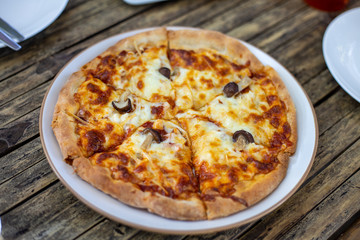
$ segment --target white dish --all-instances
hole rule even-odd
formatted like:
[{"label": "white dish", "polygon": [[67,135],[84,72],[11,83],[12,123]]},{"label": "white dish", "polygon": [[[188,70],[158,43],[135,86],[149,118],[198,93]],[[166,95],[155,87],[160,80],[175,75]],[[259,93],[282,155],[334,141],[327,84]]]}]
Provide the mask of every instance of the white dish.
[{"label": "white dish", "polygon": [[360,8],[355,8],[345,12],[337,17],[330,23],[325,32],[323,39],[323,52],[325,61],[332,75],[342,88],[355,99],[360,103],[360,30],[359,26],[360,22]]},{"label": "white dish", "polygon": [[[38,33],[48,27],[51,23],[57,19],[67,5],[68,0],[0,0],[0,15],[2,19],[3,19],[20,33],[27,39]],[[0,47],[4,47],[4,44],[0,43]]]},{"label": "white dish", "polygon": [[[246,43],[245,44],[264,64],[272,66],[280,74],[290,93],[297,108],[298,134],[298,145],[296,153],[291,158],[287,176],[275,191],[259,203],[239,213],[226,217],[209,221],[181,221],[166,219],[143,210],[130,207],[101,192],[79,178],[74,172],[72,168],[63,161],[60,149],[51,128],[52,117],[59,92],[71,74],[76,71],[87,62],[94,58],[121,39],[149,29],[143,29],[117,35],[104,40],[90,47],[72,59],[58,74],[55,78],[44,99],[40,115],[40,129],[41,139],[45,153],[52,168],[59,178],[70,191],[91,208],[116,221],[141,229],[158,232],[176,234],[192,234],[218,231],[242,225],[255,220],[274,210],[294,193],[305,179],[312,165],[316,151],[318,139],[318,128],[314,110],[305,92],[292,75],[281,65],[270,56],[258,49]],[[169,27],[174,31],[181,27]]]}]

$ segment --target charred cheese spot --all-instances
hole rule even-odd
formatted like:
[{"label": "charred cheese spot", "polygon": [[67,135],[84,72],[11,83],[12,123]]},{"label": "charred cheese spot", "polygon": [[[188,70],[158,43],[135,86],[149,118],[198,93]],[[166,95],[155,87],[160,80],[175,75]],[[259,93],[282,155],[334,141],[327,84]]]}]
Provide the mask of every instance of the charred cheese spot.
[{"label": "charred cheese spot", "polygon": [[127,165],[129,161],[128,157],[125,154],[121,153],[117,154],[108,152],[103,152],[105,153],[101,153],[97,156],[96,161],[97,164],[101,164],[104,160],[110,161],[113,160],[114,162],[118,162],[124,165]]},{"label": "charred cheese spot", "polygon": [[203,93],[200,93],[199,95],[199,99],[204,100],[206,97],[207,96]]},{"label": "charred cheese spot", "polygon": [[152,106],[151,109],[151,114],[156,115],[157,118],[161,118],[163,115],[164,106],[160,105],[161,106]]},{"label": "charred cheese spot", "polygon": [[103,150],[103,145],[105,141],[105,137],[100,131],[94,130],[89,130],[91,131],[86,132],[84,136],[84,137],[87,141],[86,146],[86,151],[92,155],[92,154]]},{"label": "charred cheese spot", "polygon": [[146,165],[147,164],[143,163],[139,165],[133,170],[135,173],[140,173],[146,171],[147,169]]},{"label": "charred cheese spot", "polygon": [[261,162],[251,157],[250,157],[246,160],[248,163],[252,163],[255,167],[257,169],[258,173],[265,174],[270,172],[276,168],[277,162]]},{"label": "charred cheese spot", "polygon": [[206,86],[206,89],[210,89],[214,88],[214,85],[212,80],[210,79],[201,78],[200,81],[200,82]]},{"label": "charred cheese spot", "polygon": [[276,101],[278,100],[278,96],[274,95],[270,95],[268,96],[267,97],[267,101],[269,105],[271,105]]},{"label": "charred cheese spot", "polygon": [[142,80],[139,80],[137,83],[137,88],[141,90],[144,88],[144,84]]},{"label": "charred cheese spot", "polygon": [[90,82],[90,83],[87,84],[86,89],[95,94],[95,96],[93,96],[90,102],[91,104],[102,105],[103,105],[109,102],[109,98],[112,93],[112,89],[110,88],[109,88],[104,91],[101,90],[100,87]]}]

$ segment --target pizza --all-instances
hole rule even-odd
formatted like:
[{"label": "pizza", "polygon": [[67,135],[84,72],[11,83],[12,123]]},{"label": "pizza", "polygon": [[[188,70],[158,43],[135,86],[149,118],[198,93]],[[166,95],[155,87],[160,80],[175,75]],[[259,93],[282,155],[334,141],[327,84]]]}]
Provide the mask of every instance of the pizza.
[{"label": "pizza", "polygon": [[182,220],[209,220],[227,216],[248,208],[266,197],[279,185],[286,175],[289,160],[296,150],[297,136],[296,111],[288,91],[277,73],[269,66],[265,66],[239,41],[218,32],[203,30],[169,30],[164,27],[140,33],[121,40],[71,75],[59,94],[53,117],[52,127],[66,163],[71,165],[78,176],[100,190],[126,204],[143,209],[167,218]]}]

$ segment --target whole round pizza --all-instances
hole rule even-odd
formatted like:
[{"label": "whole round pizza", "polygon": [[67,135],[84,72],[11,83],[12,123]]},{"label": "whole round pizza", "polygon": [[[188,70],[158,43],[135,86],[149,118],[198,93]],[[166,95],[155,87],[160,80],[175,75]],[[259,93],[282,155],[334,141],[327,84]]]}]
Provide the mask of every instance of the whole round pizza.
[{"label": "whole round pizza", "polygon": [[280,183],[286,175],[289,159],[296,149],[297,136],[295,107],[285,86],[276,72],[270,66],[265,66],[242,44],[237,40],[217,32],[202,30],[169,30],[165,28],[157,28],[122,40],[88,63],[70,77],[60,93],[53,117],[52,127],[62,152],[65,162],[71,165],[80,177],[102,191],[129,205],[140,208],[168,218],[183,220],[198,220],[219,218],[238,212],[253,205],[270,194]]}]

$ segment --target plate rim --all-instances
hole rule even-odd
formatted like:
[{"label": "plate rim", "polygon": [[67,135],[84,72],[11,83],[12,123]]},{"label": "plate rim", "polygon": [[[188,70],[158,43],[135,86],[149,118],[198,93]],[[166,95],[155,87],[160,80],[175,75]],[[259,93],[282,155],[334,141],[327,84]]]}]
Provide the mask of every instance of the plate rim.
[{"label": "plate rim", "polygon": [[353,88],[349,88],[347,85],[348,82],[343,80],[346,79],[340,75],[336,69],[334,62],[333,64],[330,57],[328,47],[329,49],[329,40],[330,42],[329,35],[331,31],[333,31],[334,26],[345,17],[345,18],[349,15],[354,13],[355,12],[359,11],[358,15],[359,13],[360,15],[360,7],[356,7],[344,12],[331,21],[330,23],[325,30],[322,42],[322,48],[324,59],[328,69],[335,80],[341,87],[341,88],[357,101],[360,102],[360,91],[358,92],[354,92]]},{"label": "plate rim", "polygon": [[[66,182],[56,168],[50,157],[48,150],[45,143],[43,129],[43,121],[44,109],[48,95],[56,80],[68,65],[90,48],[112,38],[116,38],[125,34],[135,34],[139,32],[152,30],[159,27],[152,27],[148,28],[140,28],[127,31],[107,37],[87,47],[70,59],[58,72],[54,77],[44,96],[40,110],[39,123],[40,140],[47,160],[52,169],[61,182],[69,191],[88,207],[106,217],[116,222],[139,229],[157,233],[172,234],[180,235],[187,234],[202,234],[215,232],[230,229],[235,227],[239,227],[259,219],[264,216],[270,213],[280,206],[295,193],[306,179],[313,165],[318,147],[319,133],[318,123],[315,110],[308,95],[305,90],[294,76],[281,64],[270,55],[258,48],[248,43],[238,39],[237,40],[244,44],[249,48],[249,46],[261,52],[281,66],[285,72],[291,76],[306,98],[312,114],[312,122],[314,123],[315,133],[313,150],[309,164],[300,179],[292,189],[281,199],[264,211],[261,212],[250,218],[229,224],[208,229],[186,230],[172,230],[145,226],[138,223],[137,224],[130,222],[125,219],[120,219],[94,205],[87,200],[74,190],[72,186]],[[201,30],[205,29],[177,26],[166,26],[167,29],[174,30],[188,29]],[[168,219],[174,221],[182,221],[180,220]],[[204,220],[208,222],[212,220]]]}]

